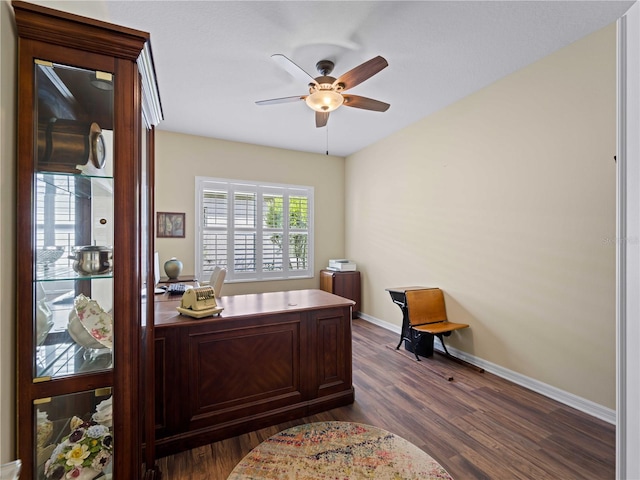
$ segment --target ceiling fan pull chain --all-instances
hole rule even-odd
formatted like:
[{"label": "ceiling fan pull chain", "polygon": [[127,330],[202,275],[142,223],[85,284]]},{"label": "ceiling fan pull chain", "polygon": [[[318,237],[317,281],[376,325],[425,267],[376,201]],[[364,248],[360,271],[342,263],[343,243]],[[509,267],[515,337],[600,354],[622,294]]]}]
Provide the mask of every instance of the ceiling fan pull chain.
[{"label": "ceiling fan pull chain", "polygon": [[329,134],[329,128],[327,123],[326,130],[326,154],[328,157],[328,152]]}]

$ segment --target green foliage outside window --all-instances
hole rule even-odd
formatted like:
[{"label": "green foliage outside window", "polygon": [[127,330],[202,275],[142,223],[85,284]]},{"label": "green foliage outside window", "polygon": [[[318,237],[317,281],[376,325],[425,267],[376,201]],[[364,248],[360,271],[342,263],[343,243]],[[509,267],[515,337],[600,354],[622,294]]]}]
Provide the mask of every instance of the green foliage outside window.
[{"label": "green foliage outside window", "polygon": [[[306,197],[299,197],[291,196],[289,199],[289,227],[290,231],[289,238],[289,268],[295,270],[306,269],[308,260],[308,235],[305,233],[296,233],[291,231],[300,230],[306,230],[308,226],[308,203]],[[281,196],[264,197],[265,202],[268,206],[264,219],[265,226],[269,228],[279,229],[283,229],[283,218],[284,214],[283,199]],[[283,251],[283,233],[273,233],[270,237],[271,242],[278,247],[279,251]]]}]

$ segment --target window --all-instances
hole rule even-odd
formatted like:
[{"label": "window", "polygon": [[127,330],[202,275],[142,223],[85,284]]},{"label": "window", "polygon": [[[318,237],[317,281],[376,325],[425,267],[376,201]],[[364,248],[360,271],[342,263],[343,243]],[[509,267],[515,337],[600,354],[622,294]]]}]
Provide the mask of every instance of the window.
[{"label": "window", "polygon": [[[53,271],[56,266],[71,268],[72,263],[69,258],[76,243],[75,218],[76,205],[75,200],[76,196],[82,196],[82,192],[78,188],[78,183],[72,175],[36,174],[36,204],[35,215],[36,231],[35,240],[38,269]],[[50,300],[73,290],[73,281],[58,280],[39,283]],[[49,262],[45,255],[42,263],[39,256],[40,249],[53,246],[64,247],[64,253],[53,263]],[[52,218],[53,221],[45,222],[45,218]]]},{"label": "window", "polygon": [[[75,243],[75,205],[74,201],[75,185],[73,177],[48,174],[38,174],[36,186],[37,207],[36,214],[36,245],[38,249],[47,246],[64,246],[68,256]],[[53,222],[45,223],[45,215],[54,218]],[[60,191],[65,193],[60,195]]]},{"label": "window", "polygon": [[200,177],[196,177],[196,211],[198,215],[196,243],[196,276],[204,281],[209,279],[212,271],[217,266],[227,268],[227,281],[253,281],[313,277],[313,187],[291,185],[258,183],[246,181]]}]

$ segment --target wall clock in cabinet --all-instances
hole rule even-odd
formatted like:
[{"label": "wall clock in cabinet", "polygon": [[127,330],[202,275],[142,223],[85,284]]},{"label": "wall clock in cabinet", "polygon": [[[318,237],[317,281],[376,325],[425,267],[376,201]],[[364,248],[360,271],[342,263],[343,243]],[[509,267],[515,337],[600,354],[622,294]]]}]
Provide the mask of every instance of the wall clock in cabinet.
[{"label": "wall clock in cabinet", "polygon": [[17,231],[17,445],[25,479],[92,477],[109,472],[115,480],[156,477],[154,458],[154,424],[151,367],[153,363],[153,305],[143,294],[145,285],[153,283],[153,129],[162,117],[147,33],[57,11],[20,1],[13,2],[18,37],[19,71],[18,88]]}]

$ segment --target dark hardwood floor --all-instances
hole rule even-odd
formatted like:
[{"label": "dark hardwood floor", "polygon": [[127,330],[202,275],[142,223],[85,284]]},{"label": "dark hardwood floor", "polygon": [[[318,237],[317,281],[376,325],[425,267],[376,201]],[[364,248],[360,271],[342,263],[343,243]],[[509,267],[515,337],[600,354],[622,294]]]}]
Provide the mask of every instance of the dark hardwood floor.
[{"label": "dark hardwood floor", "polygon": [[615,426],[597,419],[488,373],[480,373],[438,355],[420,362],[402,348],[399,352],[394,350],[398,337],[393,333],[357,318],[353,323],[353,370],[356,399],[355,404],[236,437],[160,459],[158,463],[164,480],[224,480],[235,466],[250,450],[275,433],[298,424],[331,420],[359,422],[377,426],[400,436],[420,447],[438,461],[456,480],[471,479],[545,479],[562,480],[577,479],[602,480],[615,478]]}]

